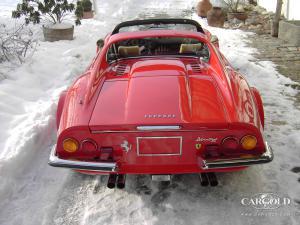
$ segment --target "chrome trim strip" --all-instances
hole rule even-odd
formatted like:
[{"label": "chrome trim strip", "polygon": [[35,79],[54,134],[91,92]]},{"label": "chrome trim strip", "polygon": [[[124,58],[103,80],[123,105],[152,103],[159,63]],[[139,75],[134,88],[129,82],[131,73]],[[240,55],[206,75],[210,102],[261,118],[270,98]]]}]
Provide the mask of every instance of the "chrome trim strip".
[{"label": "chrome trim strip", "polygon": [[239,141],[238,138],[237,138],[233,136],[229,136],[225,138],[222,140],[222,146],[226,140],[231,139],[235,139],[239,145]]},{"label": "chrome trim strip", "polygon": [[110,65],[114,63],[118,63],[122,61],[124,61],[130,59],[149,58],[159,58],[163,57],[168,59],[185,58],[190,58],[199,59],[199,57],[197,56],[192,56],[194,55],[189,56],[183,55],[150,55],[148,56],[135,56],[123,58],[119,58],[111,61],[106,60]]},{"label": "chrome trim strip", "polygon": [[[135,133],[146,132],[150,132],[153,130],[145,130],[141,131],[137,130],[94,130],[96,131],[91,131],[92,134],[110,133]],[[199,130],[180,130],[180,132],[195,132],[212,131],[225,131],[229,129],[209,129],[205,127],[203,127],[202,131],[200,126]],[[179,130],[177,130],[162,130],[164,131],[175,132]]]},{"label": "chrome trim strip", "polygon": [[[178,136],[164,137],[165,136],[159,137],[152,136],[150,137],[136,137],[136,144],[137,152],[137,156],[178,156],[182,155],[182,136]],[[169,138],[167,139],[173,138],[180,139],[180,148],[179,153],[170,153],[172,154],[168,153],[152,154],[141,154],[139,150],[139,140],[142,139],[166,139]]]},{"label": "chrome trim strip", "polygon": [[159,130],[180,130],[181,128],[180,126],[176,125],[174,126],[137,126],[137,130],[144,131]]},{"label": "chrome trim strip", "polygon": [[203,168],[206,169],[229,168],[232,167],[239,167],[248,166],[256,164],[261,164],[270,162],[273,160],[274,156],[272,148],[269,146],[267,142],[265,142],[266,152],[261,155],[262,156],[257,157],[241,159],[241,158],[230,159],[222,160],[203,160]]},{"label": "chrome trim strip", "polygon": [[96,171],[103,172],[113,172],[117,170],[117,164],[108,162],[107,163],[95,162],[87,162],[83,161],[67,160],[61,159],[57,156],[55,155],[56,149],[56,144],[52,149],[50,155],[48,164],[51,166],[56,167],[60,167],[73,169],[84,170]]}]

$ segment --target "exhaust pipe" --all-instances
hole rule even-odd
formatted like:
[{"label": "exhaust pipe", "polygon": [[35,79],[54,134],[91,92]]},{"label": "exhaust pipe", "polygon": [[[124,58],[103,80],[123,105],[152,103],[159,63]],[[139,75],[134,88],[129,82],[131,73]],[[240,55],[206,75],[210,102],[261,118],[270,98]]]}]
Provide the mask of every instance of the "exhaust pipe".
[{"label": "exhaust pipe", "polygon": [[122,189],[125,187],[126,175],[122,174],[119,174],[117,180],[117,188]]},{"label": "exhaust pipe", "polygon": [[199,177],[201,186],[208,186],[209,185],[209,181],[208,178],[207,173],[200,173]]},{"label": "exhaust pipe", "polygon": [[117,176],[116,174],[110,174],[108,179],[107,186],[107,187],[111,189],[115,188],[115,187]]},{"label": "exhaust pipe", "polygon": [[217,186],[218,185],[218,181],[216,176],[215,173],[211,172],[209,173],[207,173],[207,175],[209,182],[211,186]]}]

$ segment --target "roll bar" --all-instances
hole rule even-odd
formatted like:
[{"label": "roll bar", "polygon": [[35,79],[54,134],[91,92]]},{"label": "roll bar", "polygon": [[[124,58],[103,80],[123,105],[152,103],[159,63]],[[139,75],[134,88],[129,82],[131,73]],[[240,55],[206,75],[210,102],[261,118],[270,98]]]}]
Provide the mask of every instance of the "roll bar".
[{"label": "roll bar", "polygon": [[126,21],[121,23],[116,26],[112,32],[112,35],[119,33],[120,29],[126,27],[136,26],[143,25],[147,25],[154,24],[152,25],[169,24],[186,24],[195,26],[198,33],[199,32],[204,33],[204,31],[200,24],[197,22],[193,20],[189,19],[173,19],[170,18],[166,19],[152,19],[138,20]]}]

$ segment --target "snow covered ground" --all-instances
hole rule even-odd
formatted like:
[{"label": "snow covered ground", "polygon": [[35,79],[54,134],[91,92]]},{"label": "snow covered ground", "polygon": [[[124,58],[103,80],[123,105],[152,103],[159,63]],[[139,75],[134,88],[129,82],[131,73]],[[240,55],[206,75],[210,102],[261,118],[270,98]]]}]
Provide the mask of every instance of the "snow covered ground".
[{"label": "snow covered ground", "polygon": [[[38,27],[35,28],[40,40],[35,53],[24,64],[7,67],[7,64],[0,64],[1,73],[5,72],[6,79],[0,81],[0,201],[0,225],[81,224],[91,225],[102,224],[229,224],[300,224],[300,203],[299,175],[290,171],[294,166],[300,166],[300,154],[298,150],[300,142],[300,111],[293,105],[297,92],[288,85],[293,82],[278,73],[271,62],[253,62],[252,54],[255,50],[247,46],[247,35],[254,35],[236,30],[227,30],[207,27],[220,38],[221,50],[235,68],[239,69],[247,78],[250,84],[257,87],[261,92],[265,103],[266,125],[266,137],[275,151],[275,160],[270,164],[253,167],[241,172],[229,174],[217,174],[221,184],[216,187],[201,187],[196,175],[175,176],[171,186],[167,187],[153,183],[145,176],[128,176],[125,190],[111,190],[106,188],[106,177],[80,175],[68,170],[53,168],[47,165],[50,148],[55,142],[55,111],[59,93],[69,85],[88,66],[95,54],[95,42],[113,28],[115,24],[123,20],[155,16],[164,17],[168,15],[193,17],[206,27],[205,23],[195,15],[190,15],[189,10],[198,2],[194,0],[149,0],[145,3],[139,0],[108,1],[98,0],[96,7],[97,14],[95,19],[83,21],[82,26],[75,28],[75,40],[50,43],[44,42]],[[256,211],[252,208],[241,205],[241,198],[264,192],[272,193],[292,199],[291,205],[279,208],[271,214],[255,215]],[[0,2],[0,22],[15,23],[9,19],[11,9],[15,7],[16,0],[5,0]]]}]

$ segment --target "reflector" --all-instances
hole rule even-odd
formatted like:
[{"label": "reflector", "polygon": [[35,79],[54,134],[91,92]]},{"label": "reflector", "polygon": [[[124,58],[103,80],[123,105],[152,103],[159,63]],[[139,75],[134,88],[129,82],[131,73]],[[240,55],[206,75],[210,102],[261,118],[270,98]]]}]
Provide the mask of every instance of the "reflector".
[{"label": "reflector", "polygon": [[256,137],[255,137],[251,135],[248,135],[244,136],[241,140],[241,144],[243,149],[247,150],[251,150],[255,148],[257,143],[257,141]]},{"label": "reflector", "polygon": [[63,142],[63,149],[68,152],[72,153],[78,150],[78,143],[75,139],[69,138],[67,140],[66,138]]}]

